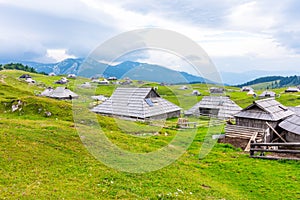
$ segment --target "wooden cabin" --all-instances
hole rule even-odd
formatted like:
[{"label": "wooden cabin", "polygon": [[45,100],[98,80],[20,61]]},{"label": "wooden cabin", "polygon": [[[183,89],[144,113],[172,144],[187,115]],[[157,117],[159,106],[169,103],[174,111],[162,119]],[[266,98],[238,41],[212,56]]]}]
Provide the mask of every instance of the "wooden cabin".
[{"label": "wooden cabin", "polygon": [[286,89],[285,92],[288,93],[293,93],[300,92],[299,88],[295,87],[290,87]]},{"label": "wooden cabin", "polygon": [[243,86],[245,87],[242,87],[241,91],[245,92],[254,91],[254,89],[248,86]]},{"label": "wooden cabin", "polygon": [[91,111],[102,115],[113,116],[127,119],[136,120],[144,120],[163,119],[175,117],[180,117],[181,108],[174,104],[160,97],[158,93],[152,88],[126,88],[118,87],[114,92],[110,98],[103,103],[93,108]]},{"label": "wooden cabin", "polygon": [[266,123],[267,122],[273,127],[275,128],[281,121],[294,114],[291,110],[284,106],[274,99],[270,98],[266,99],[264,99],[255,101],[249,106],[238,113],[234,116],[236,120],[236,125],[238,126],[251,127],[256,128],[267,129],[268,127]]},{"label": "wooden cabin", "polygon": [[233,118],[233,116],[237,113],[243,109],[240,107],[228,97],[224,96],[204,96],[201,101],[200,101],[192,107],[192,108],[185,112],[186,115],[193,115],[197,116],[201,115],[214,117],[226,119],[227,118]]},{"label": "wooden cabin", "polygon": [[[246,150],[249,145],[249,141],[253,140],[257,142],[270,142],[274,137],[273,131],[272,129],[277,127],[279,123],[286,119],[295,113],[289,109],[281,104],[273,98],[269,98],[255,101],[252,104],[235,115],[234,116],[237,124],[233,125],[227,124],[225,130],[225,142],[233,144],[235,146],[240,147]],[[272,128],[270,128],[267,124],[268,123]]]},{"label": "wooden cabin", "polygon": [[276,93],[272,91],[264,91],[263,93],[259,95],[259,98],[262,98],[260,99],[265,98],[275,98],[276,97]]},{"label": "wooden cabin", "polygon": [[212,94],[223,94],[225,92],[225,88],[221,87],[212,87],[209,89],[211,95]]}]

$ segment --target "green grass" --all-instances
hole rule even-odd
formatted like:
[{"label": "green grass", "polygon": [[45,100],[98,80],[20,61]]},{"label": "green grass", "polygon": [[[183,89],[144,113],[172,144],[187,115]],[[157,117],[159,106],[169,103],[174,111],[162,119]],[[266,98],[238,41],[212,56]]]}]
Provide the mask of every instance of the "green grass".
[{"label": "green grass", "polygon": [[[216,144],[210,153],[203,159],[199,159],[199,153],[207,133],[207,128],[203,127],[198,128],[196,136],[188,149],[177,161],[166,167],[154,172],[138,174],[126,173],[109,168],[93,157],[84,146],[75,128],[72,118],[71,102],[67,101],[61,101],[35,96],[35,91],[43,90],[43,86],[29,86],[15,78],[19,72],[13,71],[0,72],[0,100],[0,199],[300,199],[300,177],[299,162],[293,161],[275,161],[250,159],[248,154],[227,144]],[[140,122],[130,122],[102,116],[98,116],[97,120],[108,138],[121,148],[131,152],[148,153],[165,146],[175,137],[176,133],[174,126],[176,119],[171,119],[166,122],[167,127],[159,128]],[[192,106],[200,97],[189,96],[192,89],[182,91],[177,89],[180,86],[171,86],[165,87],[159,86],[159,92],[163,97],[173,99],[174,104],[184,100],[186,108]],[[248,106],[254,99],[241,92],[236,88],[228,88],[227,94],[242,107]],[[299,105],[300,101],[298,94],[282,94],[277,99],[285,105]],[[11,113],[11,104],[18,99],[25,103],[20,111]],[[98,94],[111,94],[114,87],[110,86],[102,86],[97,89]],[[207,86],[200,84],[195,84],[192,88],[197,88],[202,94],[208,94]],[[47,110],[53,113],[52,117],[46,117],[43,112]],[[46,80],[46,76],[39,75],[34,79]],[[90,130],[91,126],[81,125],[83,129]],[[192,121],[200,120],[207,123],[207,120],[194,118]],[[279,89],[275,91],[281,93],[285,89]],[[150,135],[138,135],[146,132]],[[40,113],[39,108],[43,109]]]}]

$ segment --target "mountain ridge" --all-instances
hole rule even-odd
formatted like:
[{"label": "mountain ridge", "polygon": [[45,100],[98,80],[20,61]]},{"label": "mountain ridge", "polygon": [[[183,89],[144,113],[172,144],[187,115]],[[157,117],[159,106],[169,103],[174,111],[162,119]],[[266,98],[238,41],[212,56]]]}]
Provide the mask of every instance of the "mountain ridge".
[{"label": "mountain ridge", "polygon": [[[117,77],[118,79],[126,77],[137,80],[144,80],[156,82],[161,82],[170,84],[181,83],[215,83],[207,79],[184,72],[177,71],[158,65],[130,61],[126,61],[116,65],[110,65],[96,61],[92,61],[91,67],[80,69],[81,64],[85,63],[85,59],[81,58],[70,58],[56,63],[42,63],[26,61],[15,61],[32,67],[39,72],[44,72],[48,74],[53,72],[56,74],[78,74],[82,76],[90,78],[96,74],[100,74],[107,78],[111,76]],[[151,72],[155,71],[155,73]]]}]

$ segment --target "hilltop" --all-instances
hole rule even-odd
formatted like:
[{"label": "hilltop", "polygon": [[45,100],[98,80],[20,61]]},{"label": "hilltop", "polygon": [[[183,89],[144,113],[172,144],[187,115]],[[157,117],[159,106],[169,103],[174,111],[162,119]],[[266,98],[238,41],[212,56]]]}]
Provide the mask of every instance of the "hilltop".
[{"label": "hilltop", "polygon": [[[165,168],[154,172],[141,174],[132,174],[118,171],[108,167],[93,157],[83,145],[74,125],[72,111],[72,102],[65,100],[58,100],[35,96],[47,86],[55,86],[53,82],[59,78],[30,73],[37,82],[34,86],[17,78],[24,72],[13,70],[2,70],[0,74],[0,166],[0,199],[111,199],[115,198],[124,199],[256,199],[263,197],[269,199],[287,199],[300,198],[298,190],[300,183],[296,180],[300,177],[299,170],[299,163],[292,161],[274,161],[250,159],[249,155],[228,144],[216,144],[210,153],[203,159],[199,160],[199,150],[202,146],[207,132],[207,127],[203,126],[196,129],[197,134],[188,150],[175,162]],[[98,120],[107,137],[116,145],[128,151],[143,153],[154,151],[168,144],[175,137],[176,133],[171,125],[160,129],[141,123],[128,122],[98,115]],[[181,85],[173,85],[169,87],[160,86],[156,83],[145,83],[145,86],[158,86],[158,91],[161,96],[177,104],[179,99],[184,99],[186,109],[203,97],[194,97],[189,95],[194,88],[198,89],[202,94],[207,95],[210,85],[200,84],[189,85],[188,90],[177,90]],[[226,87],[229,96],[243,108],[254,99],[239,91],[239,88],[231,87]],[[300,104],[300,101],[296,95],[282,95],[278,100],[290,105]],[[95,93],[109,95],[113,91],[114,86],[100,86]],[[145,130],[159,133],[154,135],[145,137],[128,134]],[[12,113],[10,106],[20,100],[23,108]],[[80,77],[75,81],[84,82],[89,79]],[[72,89],[75,80],[71,80],[67,86]],[[166,122],[172,124],[176,123],[176,119],[171,119]],[[53,114],[49,117],[43,113],[49,111]],[[82,125],[83,129],[90,130],[90,126]],[[279,88],[276,92],[283,92]],[[209,123],[203,119],[203,123]]]},{"label": "hilltop", "polygon": [[254,88],[255,89],[263,89],[280,88],[292,86],[296,86],[300,85],[300,76],[296,76],[296,75],[294,76],[285,77],[281,76],[270,76],[258,78],[256,79],[243,84],[237,85],[237,87],[250,86]]}]

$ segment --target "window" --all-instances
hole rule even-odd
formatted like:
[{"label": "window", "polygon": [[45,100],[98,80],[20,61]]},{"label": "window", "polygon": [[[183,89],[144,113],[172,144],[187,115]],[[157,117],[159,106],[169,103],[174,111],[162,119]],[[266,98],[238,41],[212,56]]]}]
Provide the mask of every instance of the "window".
[{"label": "window", "polygon": [[151,107],[154,106],[152,101],[150,100],[152,99],[146,98],[145,100],[147,104]]}]

